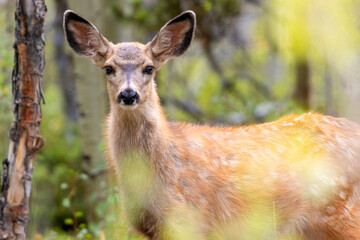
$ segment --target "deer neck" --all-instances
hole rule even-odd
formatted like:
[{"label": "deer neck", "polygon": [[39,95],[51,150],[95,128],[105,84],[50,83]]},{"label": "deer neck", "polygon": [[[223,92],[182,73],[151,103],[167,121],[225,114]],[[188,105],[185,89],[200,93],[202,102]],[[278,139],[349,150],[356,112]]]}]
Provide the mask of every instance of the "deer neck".
[{"label": "deer neck", "polygon": [[122,109],[117,105],[111,103],[111,109],[109,121],[108,132],[109,138],[108,138],[110,146],[115,145],[113,149],[118,149],[117,155],[121,154],[121,152],[130,149],[137,149],[151,155],[159,148],[164,148],[167,141],[169,131],[165,115],[164,114],[159,102],[159,98],[155,92],[134,110],[128,111]]}]

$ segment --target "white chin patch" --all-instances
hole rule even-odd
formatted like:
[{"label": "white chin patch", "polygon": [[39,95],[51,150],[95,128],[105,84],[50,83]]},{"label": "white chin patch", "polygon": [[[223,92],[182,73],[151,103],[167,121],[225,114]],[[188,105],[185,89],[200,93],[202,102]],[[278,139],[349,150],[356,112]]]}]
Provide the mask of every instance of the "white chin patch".
[{"label": "white chin patch", "polygon": [[133,110],[137,108],[138,107],[138,103],[137,103],[130,105],[126,105],[122,103],[120,103],[120,107],[125,110]]}]

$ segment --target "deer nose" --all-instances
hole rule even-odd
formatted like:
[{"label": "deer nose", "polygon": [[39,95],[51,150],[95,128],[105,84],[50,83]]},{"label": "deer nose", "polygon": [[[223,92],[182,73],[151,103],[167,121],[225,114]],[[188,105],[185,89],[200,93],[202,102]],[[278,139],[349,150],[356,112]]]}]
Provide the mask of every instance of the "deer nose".
[{"label": "deer nose", "polygon": [[125,89],[124,91],[120,92],[119,96],[117,98],[117,102],[120,103],[121,103],[121,101],[126,105],[130,105],[134,103],[137,99],[138,98],[138,94],[134,91],[131,89]]}]

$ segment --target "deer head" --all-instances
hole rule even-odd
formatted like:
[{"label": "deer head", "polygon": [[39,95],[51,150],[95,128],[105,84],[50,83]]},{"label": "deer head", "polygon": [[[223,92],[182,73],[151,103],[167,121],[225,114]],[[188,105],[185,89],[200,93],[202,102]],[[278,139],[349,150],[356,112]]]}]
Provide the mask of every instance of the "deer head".
[{"label": "deer head", "polygon": [[119,109],[128,111],[136,109],[145,104],[156,95],[154,78],[155,74],[166,61],[170,59],[181,55],[186,51],[190,44],[194,35],[195,27],[195,14],[191,11],[184,12],[164,25],[153,39],[145,45],[140,43],[133,42],[113,44],[104,37],[93,24],[81,17],[73,11],[69,10],[64,13],[64,28],[67,40],[72,49],[78,54],[92,59],[100,68],[105,70],[107,79],[107,86],[110,99],[111,105]]}]

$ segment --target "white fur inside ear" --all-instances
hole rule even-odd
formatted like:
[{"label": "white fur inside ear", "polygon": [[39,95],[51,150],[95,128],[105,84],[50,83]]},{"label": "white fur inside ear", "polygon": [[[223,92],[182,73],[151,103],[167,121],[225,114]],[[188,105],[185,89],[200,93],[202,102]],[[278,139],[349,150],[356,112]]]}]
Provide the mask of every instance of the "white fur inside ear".
[{"label": "white fur inside ear", "polygon": [[85,55],[91,58],[95,58],[99,55],[104,55],[107,51],[107,47],[104,43],[104,39],[99,32],[95,26],[88,24],[80,22],[72,21],[68,26],[69,31],[73,34],[73,37],[78,45],[81,52],[81,54]]},{"label": "white fur inside ear", "polygon": [[171,32],[164,30],[160,32],[159,31],[158,42],[152,49],[152,50],[156,57],[157,56],[164,53],[169,51],[171,49],[172,41],[173,34]]},{"label": "white fur inside ear", "polygon": [[186,51],[190,44],[194,34],[195,24],[194,14],[192,15],[186,12],[171,20],[165,25],[148,45],[152,52],[154,56],[156,61],[163,63],[167,60],[173,58],[177,57],[181,55]]}]

